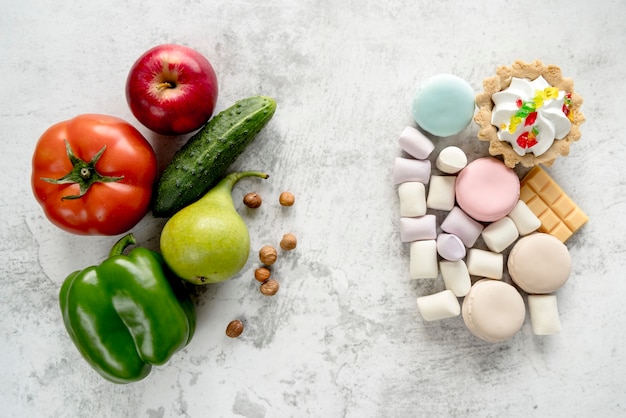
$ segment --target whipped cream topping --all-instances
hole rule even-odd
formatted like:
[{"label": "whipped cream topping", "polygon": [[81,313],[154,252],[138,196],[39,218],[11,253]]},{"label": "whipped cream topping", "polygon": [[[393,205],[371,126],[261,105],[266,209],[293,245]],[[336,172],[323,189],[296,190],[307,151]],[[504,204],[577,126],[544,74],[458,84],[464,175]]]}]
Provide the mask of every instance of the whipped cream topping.
[{"label": "whipped cream topping", "polygon": [[571,100],[571,95],[552,86],[541,76],[533,80],[513,77],[510,86],[506,89],[491,96],[495,105],[492,114],[491,123],[498,128],[498,136],[500,140],[510,143],[515,152],[521,156],[531,152],[536,156],[542,155],[551,147],[555,140],[563,139],[569,132],[571,128],[571,119],[574,115],[570,112]]}]

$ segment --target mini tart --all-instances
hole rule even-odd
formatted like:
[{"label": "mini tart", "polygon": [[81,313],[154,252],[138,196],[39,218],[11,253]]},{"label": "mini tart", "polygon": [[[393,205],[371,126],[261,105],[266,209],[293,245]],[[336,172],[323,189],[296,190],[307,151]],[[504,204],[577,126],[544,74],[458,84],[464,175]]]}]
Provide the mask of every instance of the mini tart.
[{"label": "mini tart", "polygon": [[[517,59],[511,67],[501,66],[497,68],[495,76],[484,79],[483,84],[484,91],[476,96],[476,103],[479,109],[473,120],[479,125],[478,139],[490,142],[489,153],[493,156],[502,155],[507,166],[513,169],[519,162],[525,167],[532,167],[540,164],[551,166],[558,156],[568,156],[570,149],[570,144],[578,140],[581,135],[579,127],[585,120],[580,108],[583,101],[582,97],[573,90],[573,80],[569,78],[564,78],[559,67],[552,65],[545,65],[539,60],[529,63]],[[552,86],[571,95],[571,103],[569,107],[570,114],[571,128],[568,134],[563,139],[556,139],[547,151],[537,156],[530,152],[520,156],[509,143],[500,139],[498,135],[498,128],[491,123],[494,104],[492,100],[492,95],[508,88],[513,77],[524,79],[534,80],[541,75]]]}]

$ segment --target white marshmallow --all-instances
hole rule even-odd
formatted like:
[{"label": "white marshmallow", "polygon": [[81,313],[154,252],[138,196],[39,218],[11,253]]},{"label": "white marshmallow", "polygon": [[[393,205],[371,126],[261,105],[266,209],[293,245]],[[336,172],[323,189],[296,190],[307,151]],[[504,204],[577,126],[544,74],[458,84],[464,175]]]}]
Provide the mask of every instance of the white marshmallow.
[{"label": "white marshmallow", "polygon": [[431,176],[427,201],[427,208],[449,211],[454,207],[455,201],[455,186],[456,176],[440,176],[434,175]]},{"label": "white marshmallow", "polygon": [[442,233],[437,236],[437,250],[439,255],[443,258],[450,261],[455,261],[460,260],[465,257],[466,253],[466,248],[462,241],[456,236],[452,234]]},{"label": "white marshmallow", "polygon": [[544,295],[528,295],[528,304],[532,330],[535,335],[550,335],[558,333],[561,331],[561,326],[558,312],[557,299],[555,294],[546,294]]},{"label": "white marshmallow", "polygon": [[419,182],[406,182],[398,185],[398,190],[400,205],[400,215],[404,217],[413,217],[425,215],[427,211],[425,193],[425,185]]},{"label": "white marshmallow", "polygon": [[512,219],[515,225],[518,230],[519,234],[523,236],[535,231],[541,226],[541,221],[531,210],[524,201],[520,200],[517,204],[509,214],[508,216]]},{"label": "white marshmallow", "polygon": [[418,308],[425,321],[434,321],[458,316],[460,313],[460,304],[457,298],[452,291],[448,290],[447,290],[430,295],[417,298],[417,302]]},{"label": "white marshmallow", "polygon": [[436,240],[424,240],[422,241],[415,241],[410,244],[410,277],[413,279],[420,279],[437,278],[438,274],[438,269],[436,244]]},{"label": "white marshmallow", "polygon": [[431,240],[436,238],[436,216],[431,214],[418,217],[400,217],[400,236],[402,242],[409,242],[421,240]]},{"label": "white marshmallow", "polygon": [[433,142],[423,134],[415,128],[409,126],[404,129],[401,134],[399,140],[399,144],[403,150],[415,158],[423,160],[428,158],[434,148]]},{"label": "white marshmallow", "polygon": [[455,235],[462,240],[466,247],[472,247],[480,235],[483,229],[483,225],[473,219],[457,206],[455,206],[449,213],[441,224],[441,229],[444,231]]},{"label": "white marshmallow", "polygon": [[442,260],[439,265],[446,289],[450,290],[458,297],[464,297],[469,292],[471,285],[471,278],[467,266],[463,260],[449,261]]},{"label": "white marshmallow", "polygon": [[399,183],[414,181],[426,184],[429,182],[431,173],[431,164],[429,160],[421,160],[406,158],[396,157],[394,161],[393,174],[393,178],[394,184],[401,184]]},{"label": "white marshmallow", "polygon": [[480,249],[473,248],[468,251],[467,262],[468,271],[472,275],[498,280],[502,279],[503,271],[503,254],[492,252]]},{"label": "white marshmallow", "polygon": [[435,164],[438,169],[443,172],[449,174],[454,174],[458,172],[464,168],[467,164],[467,157],[465,153],[459,148],[455,146],[448,146],[441,151],[438,156]]},{"label": "white marshmallow", "polygon": [[482,237],[485,243],[490,250],[498,253],[503,251],[519,237],[519,232],[513,220],[507,216],[486,226],[482,232]]}]

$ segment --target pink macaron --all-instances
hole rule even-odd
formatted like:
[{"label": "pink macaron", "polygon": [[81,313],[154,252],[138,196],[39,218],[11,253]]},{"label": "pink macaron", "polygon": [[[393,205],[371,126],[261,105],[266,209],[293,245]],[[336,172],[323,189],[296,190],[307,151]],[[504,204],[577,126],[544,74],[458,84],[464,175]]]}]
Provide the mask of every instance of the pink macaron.
[{"label": "pink macaron", "polygon": [[493,222],[501,219],[513,210],[519,200],[520,192],[520,182],[517,174],[498,159],[491,157],[483,157],[475,160],[469,164],[458,174],[455,185],[456,201],[463,211],[474,219],[481,222]]}]

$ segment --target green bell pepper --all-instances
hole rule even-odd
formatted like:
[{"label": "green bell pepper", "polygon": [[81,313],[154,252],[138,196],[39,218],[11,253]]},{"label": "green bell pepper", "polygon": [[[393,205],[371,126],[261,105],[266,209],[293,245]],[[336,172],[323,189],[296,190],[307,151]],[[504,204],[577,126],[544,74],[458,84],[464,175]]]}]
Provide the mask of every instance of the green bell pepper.
[{"label": "green bell pepper", "polygon": [[60,305],[65,326],[72,340],[82,355],[93,368],[106,379],[116,383],[129,383],[143,379],[150,373],[152,365],[161,365],[167,362],[175,352],[179,351],[189,343],[195,330],[196,315],[194,306],[181,281],[168,270],[160,254],[141,247],[134,248],[126,255],[122,254],[127,246],[136,243],[134,236],[129,234],[120,239],[113,247],[108,258],[98,266],[93,266],[70,274],[65,280],[60,290]]}]

